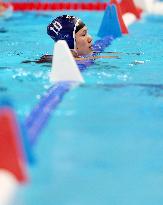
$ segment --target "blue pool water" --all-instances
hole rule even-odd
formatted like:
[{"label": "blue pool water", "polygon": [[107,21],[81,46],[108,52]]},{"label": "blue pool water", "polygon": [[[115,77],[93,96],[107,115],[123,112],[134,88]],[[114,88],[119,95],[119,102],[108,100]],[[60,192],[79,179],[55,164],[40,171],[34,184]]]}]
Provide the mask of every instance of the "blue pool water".
[{"label": "blue pool water", "polygon": [[[163,205],[163,131],[162,127],[163,117],[163,17],[149,16],[134,24],[129,28],[130,34],[121,38],[114,40],[112,45],[105,50],[121,52],[120,59],[99,59],[87,70],[83,74],[86,84],[75,89],[65,95],[63,101],[53,113],[33,149],[36,160],[34,166],[28,165],[29,181],[25,186],[20,186],[13,202],[18,205],[55,205],[88,205],[92,204],[113,205],[141,205]],[[41,65],[33,63],[29,64],[22,64],[22,60],[33,60],[46,53],[52,54],[53,42],[46,34],[46,25],[55,17],[63,13],[59,12],[54,13],[15,13],[12,19],[0,22],[0,27],[4,32],[0,32],[0,96],[10,98],[21,121],[24,121],[32,109],[51,85],[48,79],[50,68],[47,64]],[[90,32],[95,39],[103,15],[102,11],[98,13],[90,12],[68,12],[81,17],[88,26]]]}]

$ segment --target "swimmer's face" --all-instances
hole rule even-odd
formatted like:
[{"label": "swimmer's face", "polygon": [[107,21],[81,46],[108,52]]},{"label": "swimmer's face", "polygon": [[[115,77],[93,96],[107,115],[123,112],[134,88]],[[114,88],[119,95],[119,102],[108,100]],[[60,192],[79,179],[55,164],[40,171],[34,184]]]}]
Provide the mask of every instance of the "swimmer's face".
[{"label": "swimmer's face", "polygon": [[79,56],[80,55],[87,55],[91,53],[92,53],[92,38],[88,33],[87,27],[85,25],[83,28],[78,31],[75,35],[76,41],[76,50]]}]

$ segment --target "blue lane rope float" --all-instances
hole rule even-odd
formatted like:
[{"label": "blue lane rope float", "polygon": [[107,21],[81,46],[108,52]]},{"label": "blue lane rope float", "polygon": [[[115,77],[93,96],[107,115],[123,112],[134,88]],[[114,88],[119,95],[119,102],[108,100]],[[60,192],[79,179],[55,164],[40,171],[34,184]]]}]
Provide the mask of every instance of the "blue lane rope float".
[{"label": "blue lane rope float", "polygon": [[69,91],[72,85],[72,83],[68,82],[69,83],[63,82],[61,83],[59,83],[49,89],[45,96],[43,96],[41,100],[37,106],[35,107],[27,118],[25,122],[25,126],[28,134],[30,143],[31,145],[35,144],[37,137],[44,126],[50,115],[52,111],[53,110],[54,110],[61,101],[64,95],[65,94]]},{"label": "blue lane rope float", "polygon": [[[25,125],[24,126],[27,131],[27,136],[28,134],[30,144],[33,145],[35,144],[39,135],[39,134],[47,121],[51,113],[58,105],[61,101],[63,97],[71,88],[73,84],[72,82],[61,82],[63,83],[58,83],[50,88],[47,92],[42,98],[39,103],[32,111],[25,121]],[[113,38],[109,36],[97,41],[98,42],[94,44],[94,47],[98,50],[96,51],[101,51],[105,48],[112,42]],[[90,61],[85,61],[84,64],[78,64],[80,71],[83,71],[95,61],[92,60],[88,60]]]},{"label": "blue lane rope float", "polygon": [[[25,122],[25,126],[28,131],[28,134],[30,139],[30,143],[33,144],[36,142],[36,139],[42,127],[43,127],[51,112],[61,101],[65,93],[69,91],[71,89],[72,83],[68,82],[63,82],[55,85],[50,88],[47,92],[45,96],[43,96],[39,103],[33,110],[28,117]],[[96,41],[94,45],[93,44],[94,51],[101,52],[109,45],[110,45],[113,40],[113,36],[107,36],[102,39]],[[83,61],[83,63],[77,62],[77,63],[81,72],[88,68],[88,66],[92,65],[94,62],[94,60],[85,60],[87,61]]]},{"label": "blue lane rope float", "polygon": [[104,13],[103,19],[99,30],[98,35],[100,37],[109,36],[107,35],[111,36],[115,37],[113,38],[119,37],[123,36],[122,35],[120,24],[118,19],[118,15],[117,10],[115,5],[109,5],[106,9]]}]

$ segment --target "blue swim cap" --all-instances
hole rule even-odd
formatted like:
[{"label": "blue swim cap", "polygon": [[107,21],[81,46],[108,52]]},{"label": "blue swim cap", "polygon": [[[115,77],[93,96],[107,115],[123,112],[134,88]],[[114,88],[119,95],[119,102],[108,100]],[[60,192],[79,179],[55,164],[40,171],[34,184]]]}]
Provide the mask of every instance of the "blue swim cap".
[{"label": "blue swim cap", "polygon": [[72,16],[66,15],[62,15],[64,16],[60,16],[53,20],[47,27],[47,34],[55,41],[61,40],[65,40],[67,43],[70,49],[75,49],[75,33],[77,33],[80,29],[84,27],[85,25],[79,18]]}]

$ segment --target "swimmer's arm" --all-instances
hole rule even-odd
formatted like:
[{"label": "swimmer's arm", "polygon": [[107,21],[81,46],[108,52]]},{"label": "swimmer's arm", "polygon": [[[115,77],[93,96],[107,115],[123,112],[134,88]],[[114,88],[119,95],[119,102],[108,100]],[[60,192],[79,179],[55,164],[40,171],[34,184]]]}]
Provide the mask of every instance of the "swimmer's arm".
[{"label": "swimmer's arm", "polygon": [[33,61],[29,60],[22,61],[22,63],[32,63],[32,62],[40,64],[43,63],[52,63],[52,59],[53,55],[43,55],[40,59],[36,60],[31,60]]},{"label": "swimmer's arm", "polygon": [[35,61],[37,63],[52,63],[52,61],[53,55],[43,55],[41,58]]}]

